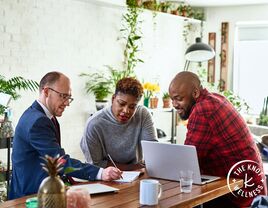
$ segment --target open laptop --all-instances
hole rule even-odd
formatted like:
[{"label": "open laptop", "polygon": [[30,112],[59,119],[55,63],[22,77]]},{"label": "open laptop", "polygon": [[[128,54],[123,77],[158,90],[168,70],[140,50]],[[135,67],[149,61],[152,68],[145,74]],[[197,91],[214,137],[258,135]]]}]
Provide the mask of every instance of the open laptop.
[{"label": "open laptop", "polygon": [[179,171],[184,170],[189,170],[193,171],[193,183],[199,185],[208,183],[216,180],[221,177],[202,175],[201,177],[200,171],[197,154],[195,146],[187,145],[169,144],[165,143],[145,141],[141,141],[146,168],[148,175],[151,177],[166,179],[170,180],[179,181]]}]

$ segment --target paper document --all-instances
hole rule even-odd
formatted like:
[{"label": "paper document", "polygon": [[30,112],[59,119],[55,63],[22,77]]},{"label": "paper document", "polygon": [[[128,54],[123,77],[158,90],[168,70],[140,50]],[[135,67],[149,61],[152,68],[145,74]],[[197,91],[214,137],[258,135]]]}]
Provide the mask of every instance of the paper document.
[{"label": "paper document", "polygon": [[115,181],[120,182],[131,182],[137,179],[141,173],[140,171],[123,171],[122,177],[124,178],[122,179],[115,180]]},{"label": "paper document", "polygon": [[72,179],[76,182],[89,182],[89,180],[77,178],[76,177],[72,177]]},{"label": "paper document", "polygon": [[76,185],[69,187],[72,189],[85,189],[87,190],[89,194],[97,194],[109,192],[116,192],[120,190],[117,188],[116,188],[106,185],[98,183],[93,183],[95,184],[90,184]]}]

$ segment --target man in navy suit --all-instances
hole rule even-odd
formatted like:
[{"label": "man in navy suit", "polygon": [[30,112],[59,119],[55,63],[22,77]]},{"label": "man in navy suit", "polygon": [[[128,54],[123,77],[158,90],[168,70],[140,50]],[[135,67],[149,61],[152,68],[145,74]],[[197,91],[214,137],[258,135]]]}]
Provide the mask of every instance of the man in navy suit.
[{"label": "man in navy suit", "polygon": [[64,150],[60,145],[60,130],[56,117],[62,116],[62,114],[66,106],[69,106],[73,99],[71,96],[70,80],[64,74],[57,72],[49,72],[41,79],[39,89],[39,99],[34,102],[22,115],[16,127],[13,144],[12,163],[12,175],[9,195],[9,199],[13,199],[32,194],[37,193],[39,187],[43,179],[47,177],[47,173],[42,169],[40,163],[44,162],[40,157],[47,155],[54,157],[58,154],[63,155],[66,162],[63,168],[70,167],[78,168],[80,169],[67,175],[83,179],[94,180],[103,180],[107,181],[117,179],[121,177],[121,171],[114,167],[109,167],[104,169],[93,165],[82,163],[66,154]]}]

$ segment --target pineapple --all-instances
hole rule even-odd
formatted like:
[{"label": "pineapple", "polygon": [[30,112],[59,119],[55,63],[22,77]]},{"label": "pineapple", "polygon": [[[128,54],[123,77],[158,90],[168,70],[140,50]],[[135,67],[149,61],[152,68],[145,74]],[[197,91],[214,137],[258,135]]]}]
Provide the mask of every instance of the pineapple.
[{"label": "pineapple", "polygon": [[49,176],[44,179],[40,185],[38,192],[38,207],[41,208],[56,208],[54,207],[61,208],[66,208],[66,191],[65,186],[63,182],[58,175],[59,171],[63,170],[63,159],[58,155],[54,158],[47,155],[44,155],[46,156],[41,158],[45,161],[45,163],[41,163],[43,169],[47,172]]}]

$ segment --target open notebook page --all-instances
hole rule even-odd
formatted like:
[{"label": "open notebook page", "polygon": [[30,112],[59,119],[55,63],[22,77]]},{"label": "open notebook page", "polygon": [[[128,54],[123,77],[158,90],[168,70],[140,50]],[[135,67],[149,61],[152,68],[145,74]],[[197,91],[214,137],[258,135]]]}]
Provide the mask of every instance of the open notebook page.
[{"label": "open notebook page", "polygon": [[141,173],[140,171],[123,171],[122,178],[124,179],[119,179],[114,181],[121,182],[131,182],[137,179]]}]

